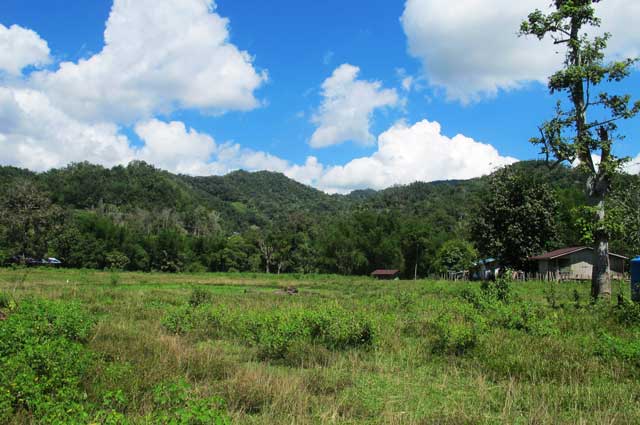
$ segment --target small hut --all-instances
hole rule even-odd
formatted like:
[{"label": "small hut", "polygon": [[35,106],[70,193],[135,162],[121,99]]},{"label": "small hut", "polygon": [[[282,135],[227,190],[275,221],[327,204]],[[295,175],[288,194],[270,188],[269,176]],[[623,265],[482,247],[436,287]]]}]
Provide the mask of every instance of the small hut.
[{"label": "small hut", "polygon": [[371,273],[371,276],[379,280],[395,280],[399,279],[400,270],[389,270],[379,269]]}]

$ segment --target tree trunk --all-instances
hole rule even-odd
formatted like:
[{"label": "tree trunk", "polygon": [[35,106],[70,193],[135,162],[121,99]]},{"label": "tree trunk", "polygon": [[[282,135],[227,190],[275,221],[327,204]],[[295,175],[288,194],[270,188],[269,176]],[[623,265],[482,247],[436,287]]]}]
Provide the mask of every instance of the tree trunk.
[{"label": "tree trunk", "polygon": [[608,300],[611,296],[611,282],[609,258],[609,249],[608,238],[596,238],[596,245],[594,251],[594,263],[592,279],[592,295],[593,299],[603,299]]},{"label": "tree trunk", "polygon": [[602,299],[609,300],[611,296],[611,283],[609,253],[609,235],[604,226],[605,216],[605,196],[606,190],[596,188],[595,190],[591,191],[591,197],[597,199],[596,225],[596,229],[594,233],[594,243],[592,281],[592,286],[591,295],[594,300]]},{"label": "tree trunk", "polygon": [[418,248],[419,250],[417,243],[416,245],[416,257],[415,262],[414,277],[414,281],[417,281],[418,269],[418,255],[419,253]]}]

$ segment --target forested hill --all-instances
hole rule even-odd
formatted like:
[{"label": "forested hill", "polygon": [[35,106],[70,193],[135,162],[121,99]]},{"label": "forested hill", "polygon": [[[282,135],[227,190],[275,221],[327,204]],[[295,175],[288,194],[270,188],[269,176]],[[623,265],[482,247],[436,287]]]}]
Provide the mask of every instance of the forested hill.
[{"label": "forested hill", "polygon": [[[284,272],[366,274],[374,268],[397,268],[412,277],[417,263],[420,275],[451,269],[487,253],[476,251],[473,230],[484,207],[491,204],[492,187],[504,177],[487,176],[464,181],[420,182],[379,191],[359,190],[347,195],[330,195],[290,179],[279,173],[236,171],[224,176],[194,177],[169,173],[142,162],[109,168],[83,163],[41,173],[0,166],[0,260],[19,254],[40,258],[50,256],[59,258],[71,267],[121,268],[132,270],[165,270],[257,271],[269,268]],[[583,232],[575,212],[585,205],[584,178],[578,170],[562,167],[551,170],[541,162],[522,162],[512,166],[506,175],[524,175],[526,181],[505,204],[530,206],[520,192],[534,186],[533,196],[543,195],[553,200],[537,207],[541,214],[551,214],[553,236],[540,242],[537,249],[579,243]],[[512,223],[526,228],[529,217],[525,213],[523,223]]]},{"label": "forested hill", "polygon": [[[366,190],[355,191],[348,195],[331,195],[297,182],[279,173],[235,171],[224,176],[194,177],[169,173],[142,162],[133,162],[127,166],[117,166],[110,169],[86,163],[80,163],[42,173],[36,173],[12,167],[0,167],[0,185],[6,186],[17,179],[34,181],[48,193],[53,203],[65,208],[80,209],[94,209],[101,205],[110,205],[125,211],[138,210],[158,211],[168,209],[185,212],[201,206],[219,213],[229,230],[238,231],[252,225],[261,226],[288,219],[292,214],[304,214],[314,221],[346,211],[366,209],[378,211],[391,210],[421,216],[437,212],[455,219],[465,215],[479,201],[478,196],[488,177],[463,181],[417,182],[409,185],[392,187],[382,191]],[[583,178],[576,171],[561,167],[551,171],[543,163],[533,161],[514,165],[539,176],[539,180],[561,190],[581,190]]]},{"label": "forested hill", "polygon": [[244,171],[236,171],[224,176],[196,177],[176,176],[176,179],[188,185],[207,205],[220,213],[227,223],[237,230],[244,228],[248,225],[266,226],[273,222],[285,221],[293,214],[304,214],[317,218],[336,213],[347,205],[340,196],[332,196],[318,190],[292,180],[282,174],[264,171],[252,173]]},{"label": "forested hill", "polygon": [[139,210],[158,211],[169,209],[184,213],[202,207],[218,212],[231,230],[239,230],[251,225],[263,226],[274,220],[284,219],[291,214],[298,212],[316,215],[335,213],[346,204],[340,196],[331,196],[292,180],[279,173],[235,171],[224,176],[194,177],[173,174],[155,168],[143,162],[133,162],[126,166],[117,166],[110,169],[86,163],[81,163],[43,173],[36,173],[11,167],[0,167],[0,180],[5,187],[15,180],[33,180],[47,192],[54,203],[62,207],[84,210],[106,205],[125,211]]}]

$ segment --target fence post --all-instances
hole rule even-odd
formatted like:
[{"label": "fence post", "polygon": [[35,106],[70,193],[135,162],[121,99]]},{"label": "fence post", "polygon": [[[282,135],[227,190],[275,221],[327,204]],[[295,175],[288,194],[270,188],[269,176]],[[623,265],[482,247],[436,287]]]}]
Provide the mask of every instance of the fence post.
[{"label": "fence post", "polygon": [[631,260],[631,297],[634,302],[640,303],[640,257]]}]

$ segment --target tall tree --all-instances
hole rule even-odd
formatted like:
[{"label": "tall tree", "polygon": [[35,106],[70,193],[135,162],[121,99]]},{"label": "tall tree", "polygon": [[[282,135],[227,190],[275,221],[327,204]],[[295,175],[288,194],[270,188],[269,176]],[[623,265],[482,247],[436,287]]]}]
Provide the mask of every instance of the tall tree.
[{"label": "tall tree", "polygon": [[554,193],[547,185],[539,183],[534,175],[522,172],[513,167],[498,170],[491,178],[488,189],[482,198],[483,202],[472,225],[472,237],[482,255],[497,258],[503,266],[519,269],[526,267],[527,258],[551,247],[557,234],[556,218],[558,205]]},{"label": "tall tree", "polygon": [[627,175],[620,178],[615,182],[610,198],[608,212],[615,231],[617,230],[617,237],[623,245],[623,248],[626,253],[633,255],[640,253],[640,175],[636,176],[631,176]]},{"label": "tall tree", "polygon": [[[541,125],[539,137],[532,138],[531,142],[542,147],[542,153],[557,163],[578,161],[589,176],[586,189],[588,197],[594,208],[595,233],[594,238],[594,264],[592,280],[592,296],[596,299],[601,297],[608,298],[611,294],[611,284],[609,258],[609,236],[605,222],[605,201],[610,191],[613,177],[625,159],[617,157],[613,150],[614,141],[623,138],[617,132],[617,122],[634,117],[640,110],[640,102],[632,104],[630,95],[612,95],[603,91],[596,93],[597,87],[604,83],[619,82],[629,75],[635,59],[606,62],[604,52],[611,35],[607,33],[592,37],[585,34],[588,28],[600,27],[600,20],[596,15],[594,6],[602,0],[554,0],[550,14],[535,10],[521,26],[521,35],[533,35],[541,39],[549,36],[557,46],[566,46],[564,67],[550,77],[548,86],[552,94],[566,94],[569,100],[568,108],[561,101],[557,102],[555,117]],[[587,112],[598,118],[590,121]]]},{"label": "tall tree", "polygon": [[42,192],[34,183],[26,180],[20,180],[8,188],[7,192],[0,201],[0,223],[4,230],[4,238],[14,255],[19,255],[23,257],[34,257],[39,260],[47,253],[50,240],[54,238],[61,225],[63,215],[60,209],[52,204],[47,195]]},{"label": "tall tree", "polygon": [[426,275],[427,269],[424,265],[426,256],[425,252],[431,230],[424,221],[414,217],[412,217],[403,223],[402,230],[401,247],[406,269],[404,274],[411,277],[416,281],[419,275]]},{"label": "tall tree", "polygon": [[444,243],[437,252],[435,264],[436,268],[439,273],[454,272],[459,272],[467,270],[472,267],[474,263],[478,258],[477,253],[473,245],[466,241],[453,239]]}]

